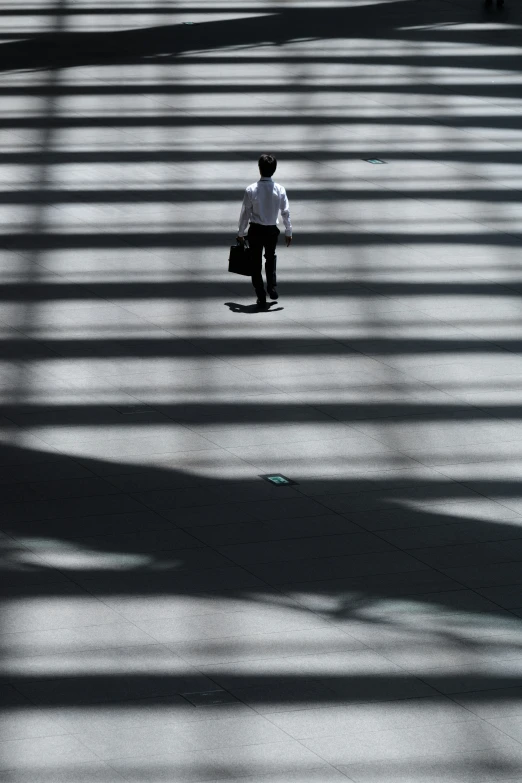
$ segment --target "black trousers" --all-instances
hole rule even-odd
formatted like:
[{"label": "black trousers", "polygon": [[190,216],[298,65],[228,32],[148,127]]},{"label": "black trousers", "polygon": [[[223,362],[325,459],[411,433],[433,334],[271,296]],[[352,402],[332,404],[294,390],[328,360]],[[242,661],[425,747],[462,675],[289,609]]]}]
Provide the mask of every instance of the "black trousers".
[{"label": "black trousers", "polygon": [[276,274],[276,256],[275,252],[280,231],[276,225],[271,225],[267,226],[250,222],[248,233],[248,241],[251,249],[251,253],[254,271],[252,275],[252,283],[257,295],[261,297],[265,296],[265,292],[262,275],[262,258],[264,249],[266,279],[268,288],[273,288],[277,285]]}]

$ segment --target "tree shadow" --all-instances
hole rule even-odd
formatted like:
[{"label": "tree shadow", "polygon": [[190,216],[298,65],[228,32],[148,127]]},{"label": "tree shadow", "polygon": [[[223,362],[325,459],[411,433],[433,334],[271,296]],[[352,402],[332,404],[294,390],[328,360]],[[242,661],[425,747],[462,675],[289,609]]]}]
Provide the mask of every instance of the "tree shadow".
[{"label": "tree shadow", "polygon": [[[258,478],[224,479],[205,474],[206,453],[191,452],[192,464],[204,466],[201,472],[122,461],[86,458],[4,445],[0,452],[3,493],[2,513],[4,589],[10,595],[51,595],[64,589],[117,599],[149,596],[151,610],[156,596],[187,596],[287,608],[293,612],[340,624],[353,638],[364,638],[364,626],[395,629],[403,644],[421,643],[426,631],[436,639],[479,649],[518,645],[519,618],[506,607],[520,608],[515,593],[502,599],[502,587],[519,584],[522,547],[522,517],[517,512],[521,489],[516,481],[455,482],[440,474],[440,480],[412,478],[392,471],[348,478],[312,479],[293,474],[299,485],[274,487]],[[213,642],[208,634],[186,642],[187,649],[196,644],[225,645],[228,634],[217,627]],[[181,463],[175,452],[157,457],[164,465]],[[169,612],[162,608],[159,616],[179,616],[173,602]],[[405,599],[404,610],[392,602]]]},{"label": "tree shadow", "polygon": [[[192,25],[178,24],[111,32],[67,33],[63,32],[44,34],[2,45],[0,52],[0,68],[5,70],[65,68],[93,64],[130,64],[157,58],[165,60],[192,51],[224,49],[237,46],[281,45],[298,39],[325,40],[339,37],[339,30],[349,30],[354,37],[363,30],[376,36],[399,37],[403,40],[476,41],[476,32],[446,27],[445,21],[453,21],[457,12],[462,21],[469,21],[470,13],[464,9],[450,13],[442,6],[420,4],[407,0],[398,0],[390,13],[385,3],[376,14],[373,6],[352,6],[321,8],[293,8],[277,5],[268,13],[258,16],[220,21],[203,22]],[[397,14],[402,14],[405,21],[404,29],[395,29]],[[479,18],[490,15],[479,5],[476,14]],[[507,29],[504,36],[508,46],[511,38]],[[433,29],[415,30],[419,24]],[[508,16],[507,8],[502,15],[503,19]]]},{"label": "tree shadow", "polygon": [[[99,783],[103,762],[128,780],[231,779],[285,771],[285,753],[304,743],[312,755],[294,759],[283,779],[317,783],[313,769],[329,770],[321,755],[321,744],[351,736],[345,754],[349,779],[371,773],[379,779],[379,760],[386,763],[386,781],[408,775],[408,763],[395,752],[390,760],[380,738],[408,738],[409,764],[426,780],[461,774],[517,776],[521,768],[518,757],[496,743],[485,753],[455,754],[445,739],[448,729],[459,743],[479,724],[485,738],[496,731],[494,715],[516,713],[522,703],[518,664],[522,650],[522,626],[516,607],[521,570],[522,518],[509,508],[521,495],[519,482],[486,482],[475,491],[441,475],[436,482],[377,472],[373,475],[302,480],[298,486],[273,487],[258,478],[222,478],[204,473],[209,461],[204,453],[158,455],[159,464],[144,456],[133,461],[84,458],[78,446],[70,454],[3,445],[0,451],[0,480],[3,484],[0,595],[4,604],[0,685],[5,713],[39,717],[36,731],[48,733],[38,741],[47,771],[31,768],[31,774],[44,783],[65,772],[70,780]],[[47,743],[63,743],[65,734],[100,757],[93,771],[46,759]],[[497,491],[501,499],[493,515],[490,507],[470,513],[472,501],[488,503]],[[452,550],[457,560],[468,558],[468,567],[451,566]],[[365,752],[367,734],[372,731],[373,746]],[[434,740],[437,749],[426,753],[425,743]],[[242,750],[250,726],[252,743]]]}]

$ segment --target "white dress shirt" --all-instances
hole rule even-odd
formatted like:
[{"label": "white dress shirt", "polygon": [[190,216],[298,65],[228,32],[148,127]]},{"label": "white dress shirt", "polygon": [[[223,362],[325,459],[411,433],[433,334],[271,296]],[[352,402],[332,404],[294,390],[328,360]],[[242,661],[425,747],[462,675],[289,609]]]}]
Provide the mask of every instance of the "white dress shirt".
[{"label": "white dress shirt", "polygon": [[259,180],[246,188],[240,215],[238,236],[247,236],[249,222],[265,225],[277,225],[279,212],[283,220],[286,236],[292,236],[292,226],[290,220],[289,204],[286,192],[284,187],[273,181],[271,177],[261,177]]}]

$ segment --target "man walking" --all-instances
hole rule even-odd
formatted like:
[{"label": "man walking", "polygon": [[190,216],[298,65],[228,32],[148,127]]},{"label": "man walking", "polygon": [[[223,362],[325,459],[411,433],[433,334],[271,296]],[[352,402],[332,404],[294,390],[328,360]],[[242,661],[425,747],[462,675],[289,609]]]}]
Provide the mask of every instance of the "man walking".
[{"label": "man walking", "polygon": [[264,153],[258,160],[260,179],[246,188],[239,220],[238,239],[243,242],[248,237],[253,264],[252,283],[257,295],[257,305],[266,308],[266,295],[262,275],[262,256],[264,248],[266,278],[268,294],[272,300],[278,300],[275,250],[280,232],[277,224],[279,211],[285,227],[285,239],[287,248],[292,243],[292,226],[290,220],[289,204],[285,188],[271,179],[277,166],[276,157]]}]

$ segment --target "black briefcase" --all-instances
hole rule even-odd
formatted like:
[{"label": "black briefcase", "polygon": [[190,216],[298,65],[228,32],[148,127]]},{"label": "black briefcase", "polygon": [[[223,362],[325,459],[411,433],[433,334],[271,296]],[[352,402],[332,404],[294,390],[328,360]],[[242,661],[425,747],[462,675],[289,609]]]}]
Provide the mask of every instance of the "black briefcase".
[{"label": "black briefcase", "polygon": [[251,251],[247,241],[242,243],[238,242],[230,248],[228,271],[237,274],[248,276],[252,276],[252,264]]}]

